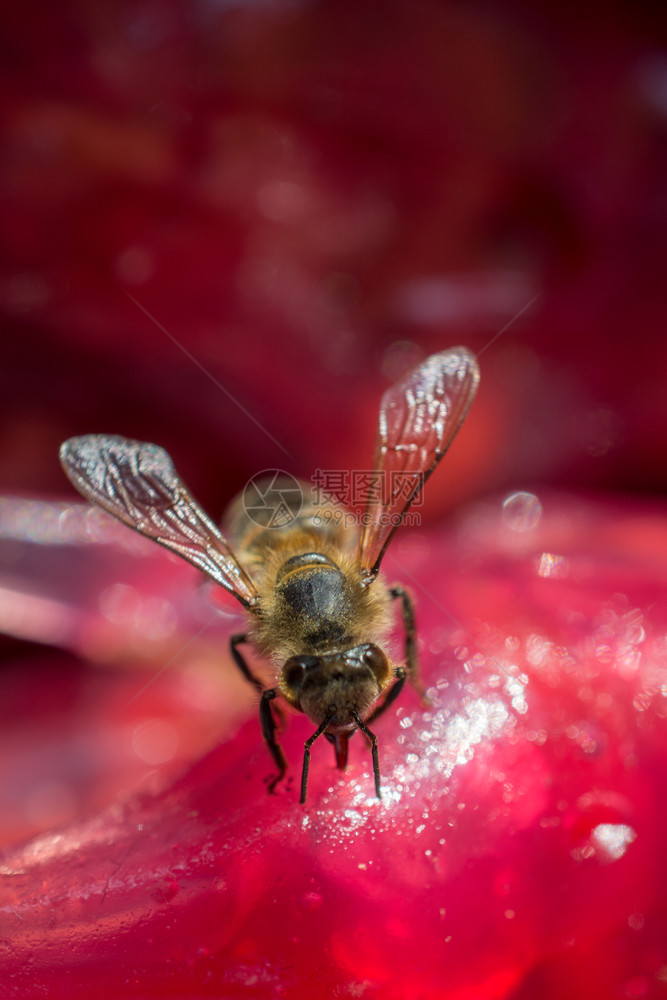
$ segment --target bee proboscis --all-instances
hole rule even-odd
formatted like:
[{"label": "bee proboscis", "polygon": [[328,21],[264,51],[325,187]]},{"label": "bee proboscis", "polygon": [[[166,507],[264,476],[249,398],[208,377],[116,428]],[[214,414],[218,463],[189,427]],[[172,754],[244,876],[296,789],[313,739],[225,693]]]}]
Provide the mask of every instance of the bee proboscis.
[{"label": "bee proboscis", "polygon": [[[338,768],[347,765],[349,735],[359,729],[371,744],[375,791],[381,797],[377,736],[368,727],[396,700],[407,678],[420,693],[413,604],[406,590],[377,579],[380,565],[393,534],[454,438],[472,403],[480,377],[475,356],[465,348],[458,347],[431,355],[381,398],[372,483],[360,532],[338,517],[323,518],[321,504],[306,501],[281,528],[257,525],[239,497],[230,506],[226,519],[226,538],[195,501],[179,477],[168,454],[158,446],[115,436],[94,434],[69,439],[61,446],[60,457],[65,473],[82,495],[128,525],[196,566],[238,599],[248,613],[249,631],[231,636],[231,654],[236,665],[260,694],[261,730],[279,772],[269,781],[269,792],[286,776],[287,762],[278,739],[274,700],[281,695],[292,707],[306,714],[316,728],[304,745],[300,802],[305,803],[312,743],[323,734],[334,746]],[[390,604],[399,599],[405,633],[404,664],[394,665],[385,643],[391,624]],[[248,641],[276,666],[276,685],[267,688],[251,669],[239,647]]]}]

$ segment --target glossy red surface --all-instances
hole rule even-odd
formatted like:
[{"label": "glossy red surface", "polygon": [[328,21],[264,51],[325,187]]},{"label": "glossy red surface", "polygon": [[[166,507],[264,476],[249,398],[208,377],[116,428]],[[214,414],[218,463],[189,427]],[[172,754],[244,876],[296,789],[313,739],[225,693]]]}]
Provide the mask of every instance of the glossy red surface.
[{"label": "glossy red surface", "polygon": [[[421,654],[433,707],[422,711],[411,691],[379,723],[384,800],[373,799],[368,747],[356,737],[347,774],[335,772],[331,747],[315,744],[308,804],[298,806],[298,776],[302,742],[309,730],[302,717],[291,716],[284,742],[293,769],[287,785],[269,797],[263,783],[271,768],[254,716],[175,779],[163,774],[157,791],[146,790],[3,853],[0,861],[4,991],[11,997],[302,997],[320,994],[392,998],[661,997],[667,969],[664,884],[667,610],[664,597],[667,544],[663,509],[546,496],[529,519],[496,502],[477,506],[448,530],[404,535],[387,561],[387,571],[412,583],[418,596]],[[163,697],[160,679],[143,697],[149,715]],[[187,729],[186,704],[176,726]]]}]

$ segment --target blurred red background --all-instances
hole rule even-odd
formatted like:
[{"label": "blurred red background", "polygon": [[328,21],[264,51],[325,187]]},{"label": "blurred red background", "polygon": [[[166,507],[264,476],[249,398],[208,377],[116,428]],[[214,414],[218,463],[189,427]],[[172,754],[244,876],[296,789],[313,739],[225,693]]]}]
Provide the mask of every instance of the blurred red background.
[{"label": "blurred red background", "polygon": [[[56,457],[59,442],[70,434],[102,430],[163,443],[213,514],[260,468],[281,464],[308,476],[314,467],[347,468],[368,464],[379,394],[392,376],[419,356],[462,342],[482,354],[483,389],[448,471],[432,485],[431,512],[480,492],[543,482],[660,493],[665,487],[667,341],[663,337],[667,254],[667,63],[663,9],[657,5],[491,4],[319,2],[215,5],[136,0],[118,3],[22,4],[4,13],[0,308],[2,330],[0,482],[5,490],[66,492]],[[490,339],[532,302],[486,352]],[[126,294],[168,331],[168,337]]]}]

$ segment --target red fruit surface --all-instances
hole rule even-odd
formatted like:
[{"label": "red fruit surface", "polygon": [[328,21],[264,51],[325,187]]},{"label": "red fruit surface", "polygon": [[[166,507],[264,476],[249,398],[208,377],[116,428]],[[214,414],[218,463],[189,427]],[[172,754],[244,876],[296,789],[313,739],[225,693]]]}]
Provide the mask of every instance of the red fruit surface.
[{"label": "red fruit surface", "polygon": [[[412,585],[418,598],[421,655],[432,706],[424,711],[411,691],[378,722],[384,799],[373,799],[369,749],[357,735],[346,774],[335,771],[330,746],[314,744],[308,804],[297,804],[301,746],[310,729],[303,717],[291,716],[283,740],[292,768],[287,784],[269,797],[263,784],[272,767],[254,717],[175,778],[163,775],[157,788],[126,796],[105,809],[4,851],[0,860],[4,996],[13,997],[305,997],[315,995],[397,998],[590,998],[663,996],[667,971],[664,846],[667,824],[664,790],[667,770],[667,604],[664,599],[667,549],[664,508],[544,495],[541,506],[489,503],[472,508],[451,528],[404,534],[387,558],[386,572]],[[159,699],[160,678],[143,697]]]}]

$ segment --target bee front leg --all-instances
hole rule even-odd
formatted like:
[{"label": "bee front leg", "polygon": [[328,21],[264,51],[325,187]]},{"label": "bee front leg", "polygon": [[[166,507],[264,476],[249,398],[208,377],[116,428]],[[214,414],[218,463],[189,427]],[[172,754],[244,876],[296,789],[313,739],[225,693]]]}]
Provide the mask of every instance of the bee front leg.
[{"label": "bee front leg", "polygon": [[405,657],[407,673],[412,685],[420,697],[423,705],[427,707],[430,703],[419,677],[419,664],[416,643],[416,627],[413,601],[408,592],[401,585],[395,585],[389,589],[390,596],[394,599],[401,599],[402,618],[405,632]]},{"label": "bee front leg", "polygon": [[230,640],[230,649],[235,663],[245,678],[261,694],[260,705],[260,722],[263,737],[278,768],[278,775],[270,779],[268,787],[269,793],[273,793],[276,785],[283,779],[287,769],[287,762],[282,749],[276,738],[276,714],[280,721],[283,715],[277,705],[273,707],[272,703],[279,693],[277,689],[265,689],[262,683],[251,671],[244,657],[237,647],[241,644],[247,642],[247,634],[233,634]]},{"label": "bee front leg", "polygon": [[382,703],[376,707],[366,721],[371,723],[380,716],[396,699],[403,689],[407,676],[406,670],[402,667],[395,669],[395,680]]},{"label": "bee front leg", "polygon": [[315,732],[304,742],[304,753],[302,769],[300,804],[305,804],[307,795],[308,776],[309,774],[311,751],[312,744],[323,734],[331,722],[332,714],[329,714],[321,723]]},{"label": "bee front leg", "polygon": [[[366,725],[356,713],[352,713],[358,728],[367,738],[371,744],[375,790],[377,799],[381,799],[380,771],[379,766],[379,759],[377,737]],[[393,691],[397,685],[394,685]],[[382,707],[386,707],[386,703]],[[400,686],[402,687],[402,681]]]},{"label": "bee front leg", "polygon": [[247,681],[253,685],[258,692],[263,693],[264,686],[260,680],[254,676],[241,652],[237,648],[237,646],[248,641],[247,634],[233,634],[230,639],[230,650],[235,663],[238,668]]},{"label": "bee front leg", "polygon": [[279,772],[277,776],[273,777],[268,784],[268,792],[273,793],[276,785],[284,778],[288,765],[282,749],[275,736],[276,726],[272,703],[279,693],[278,689],[267,689],[262,692],[260,703],[260,720],[263,737],[270,751]]}]

